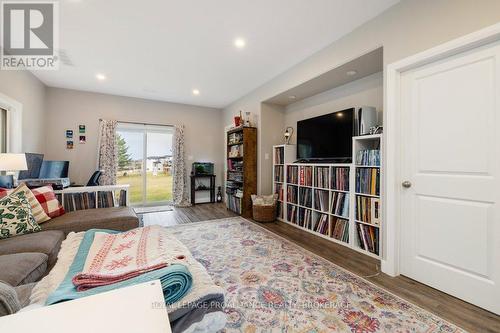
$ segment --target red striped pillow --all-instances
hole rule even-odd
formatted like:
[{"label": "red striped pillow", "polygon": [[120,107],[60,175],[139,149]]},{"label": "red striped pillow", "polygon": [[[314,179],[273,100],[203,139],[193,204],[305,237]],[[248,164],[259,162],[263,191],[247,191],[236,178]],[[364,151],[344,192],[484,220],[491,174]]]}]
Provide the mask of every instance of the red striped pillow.
[{"label": "red striped pillow", "polygon": [[44,186],[38,188],[32,189],[32,191],[38,201],[48,216],[52,218],[60,216],[66,213],[62,205],[58,201],[53,189],[52,186]]}]

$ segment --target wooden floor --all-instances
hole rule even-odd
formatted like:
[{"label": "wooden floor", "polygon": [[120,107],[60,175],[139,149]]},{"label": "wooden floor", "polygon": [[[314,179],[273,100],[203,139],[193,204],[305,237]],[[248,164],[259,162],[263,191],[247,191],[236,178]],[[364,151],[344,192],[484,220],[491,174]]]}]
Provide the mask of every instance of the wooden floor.
[{"label": "wooden floor", "polygon": [[[380,272],[379,261],[361,254],[342,246],[305,232],[281,222],[259,224],[269,230],[338,265],[409,301],[471,332],[500,332],[500,316],[496,315],[403,276],[393,278]],[[158,224],[166,226],[236,216],[231,212],[227,211],[223,204],[204,204],[186,208],[176,208],[172,211],[144,214],[143,219],[144,225]]]}]

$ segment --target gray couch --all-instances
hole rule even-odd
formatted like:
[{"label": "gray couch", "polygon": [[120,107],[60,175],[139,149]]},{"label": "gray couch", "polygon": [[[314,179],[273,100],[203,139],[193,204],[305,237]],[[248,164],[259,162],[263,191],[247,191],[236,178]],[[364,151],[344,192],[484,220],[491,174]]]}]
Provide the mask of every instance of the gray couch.
[{"label": "gray couch", "polygon": [[[139,227],[139,220],[132,208],[126,207],[114,207],[112,208],[104,208],[84,210],[70,212],[41,224],[42,231],[37,233],[22,235],[0,240],[0,316],[16,312],[12,310],[22,305],[29,300],[29,295],[33,284],[45,276],[56,263],[61,244],[67,234],[72,231],[76,232],[89,230],[94,228],[124,231]],[[17,299],[11,302],[12,297]]]}]

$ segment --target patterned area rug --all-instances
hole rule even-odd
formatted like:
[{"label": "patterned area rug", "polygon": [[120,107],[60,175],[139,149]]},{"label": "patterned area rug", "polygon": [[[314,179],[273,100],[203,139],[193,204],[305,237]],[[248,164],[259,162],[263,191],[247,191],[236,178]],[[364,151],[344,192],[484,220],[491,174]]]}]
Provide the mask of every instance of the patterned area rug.
[{"label": "patterned area rug", "polygon": [[309,333],[330,332],[348,332],[361,333],[384,332],[465,332],[459,328],[428,312],[396,296],[304,249],[244,219],[238,217],[181,225],[169,228],[191,251],[195,258],[203,264],[216,283],[226,289],[226,311],[229,319],[225,331],[250,333],[257,332],[305,332]]}]

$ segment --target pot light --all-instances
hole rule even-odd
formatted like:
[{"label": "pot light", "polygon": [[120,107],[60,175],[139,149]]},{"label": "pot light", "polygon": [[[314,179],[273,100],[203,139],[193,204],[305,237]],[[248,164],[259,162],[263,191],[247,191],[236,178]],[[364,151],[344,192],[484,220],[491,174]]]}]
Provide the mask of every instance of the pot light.
[{"label": "pot light", "polygon": [[107,79],[107,78],[104,74],[98,73],[100,74],[96,74],[96,78],[101,81],[103,81]]},{"label": "pot light", "polygon": [[291,100],[295,100],[296,98],[296,96],[294,95],[290,95],[288,98]]},{"label": "pot light", "polygon": [[353,76],[357,74],[358,72],[355,70],[350,70],[346,72],[346,75],[351,76]]},{"label": "pot light", "polygon": [[197,96],[198,94],[199,96],[200,92],[198,89],[193,89],[192,92],[192,94]]},{"label": "pot light", "polygon": [[242,38],[238,38],[234,40],[234,44],[235,46],[236,47],[240,49],[244,48],[246,45],[246,41]]}]

